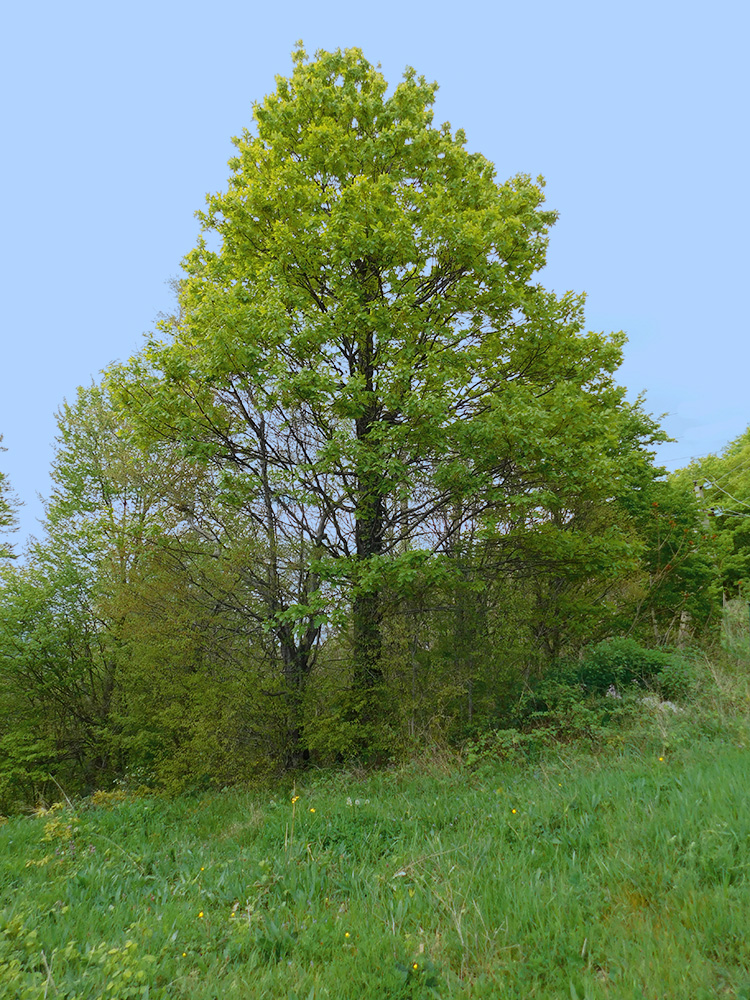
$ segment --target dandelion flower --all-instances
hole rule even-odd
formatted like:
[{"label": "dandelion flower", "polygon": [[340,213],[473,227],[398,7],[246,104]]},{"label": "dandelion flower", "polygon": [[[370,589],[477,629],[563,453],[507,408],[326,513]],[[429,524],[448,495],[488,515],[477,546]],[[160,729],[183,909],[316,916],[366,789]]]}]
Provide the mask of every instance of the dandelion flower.
[{"label": "dandelion flower", "polygon": [[419,969],[418,968],[418,963],[414,962],[412,968],[415,970]]},{"label": "dandelion flower", "polygon": [[198,915],[198,918],[203,918],[204,914],[203,910],[202,912],[201,910]]},{"label": "dandelion flower", "polygon": [[311,807],[309,811],[311,812],[309,813],[315,813],[315,811],[316,811],[314,807]]},{"label": "dandelion flower", "polygon": [[200,870],[203,871],[206,869],[203,867],[202,866]]},{"label": "dandelion flower", "polygon": [[659,761],[664,761],[664,757],[662,756],[660,756],[659,759]]},{"label": "dandelion flower", "polygon": [[349,938],[350,936],[350,932],[346,931],[344,936],[346,937],[344,938]]},{"label": "dandelion flower", "polygon": [[512,814],[516,814],[517,810],[514,808],[510,811],[512,811]]},{"label": "dandelion flower", "polygon": [[184,951],[182,954],[182,957],[186,957],[186,953]]}]

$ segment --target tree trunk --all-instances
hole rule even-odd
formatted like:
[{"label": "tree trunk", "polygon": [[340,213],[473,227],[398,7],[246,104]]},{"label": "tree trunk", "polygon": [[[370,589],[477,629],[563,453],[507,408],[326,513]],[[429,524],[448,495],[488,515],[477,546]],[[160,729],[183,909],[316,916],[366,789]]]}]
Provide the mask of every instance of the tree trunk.
[{"label": "tree trunk", "polygon": [[[375,703],[371,692],[382,683],[382,626],[383,616],[381,586],[371,581],[365,584],[358,580],[352,606],[353,680],[355,690],[364,696],[361,721],[370,721],[375,713]],[[383,552],[384,516],[383,480],[376,467],[366,467],[372,458],[364,441],[375,422],[371,413],[357,421],[357,436],[363,447],[362,465],[358,478],[358,503],[356,512],[355,533],[357,560],[364,568],[369,560]]]},{"label": "tree trunk", "polygon": [[312,665],[313,655],[319,632],[316,626],[310,624],[301,639],[295,640],[292,629],[287,626],[280,628],[278,635],[282,657],[287,716],[286,737],[284,752],[284,766],[288,769],[294,769],[306,766],[310,756],[308,748],[304,744],[304,696],[306,684]]},{"label": "tree trunk", "polygon": [[[357,690],[365,692],[377,686],[382,681],[382,599],[379,585],[370,582],[362,589],[358,588],[354,596],[352,612],[354,675],[354,685]],[[355,526],[357,554],[358,561],[364,563],[382,552],[383,532],[383,502],[372,476],[360,479],[361,499]]]}]

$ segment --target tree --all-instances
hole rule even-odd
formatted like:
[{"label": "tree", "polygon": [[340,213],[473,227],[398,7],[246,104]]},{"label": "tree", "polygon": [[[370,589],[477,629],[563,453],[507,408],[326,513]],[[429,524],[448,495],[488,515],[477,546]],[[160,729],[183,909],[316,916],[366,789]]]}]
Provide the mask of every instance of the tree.
[{"label": "tree", "polygon": [[244,579],[253,563],[251,533],[212,504],[213,486],[199,463],[184,461],[167,442],[138,449],[103,386],[82,387],[59,411],[57,445],[52,468],[52,494],[46,505],[44,541],[31,543],[25,565],[7,564],[0,575],[0,804],[33,800],[57,780],[69,791],[85,791],[115,778],[134,774],[174,790],[211,781],[223,783],[283,760],[289,737],[279,711],[278,683],[265,650],[269,640],[262,630]]},{"label": "tree", "polygon": [[58,414],[59,435],[52,469],[53,495],[46,504],[45,539],[31,543],[25,565],[6,567],[0,579],[0,699],[3,721],[0,734],[8,766],[1,780],[11,789],[24,758],[44,765],[42,771],[80,791],[112,774],[111,716],[119,679],[122,615],[112,612],[112,593],[125,584],[143,548],[145,535],[156,519],[154,508],[164,492],[164,477],[155,476],[156,462],[132,449],[101,388],[79,389],[74,404],[65,403]]},{"label": "tree", "polygon": [[103,737],[112,693],[111,675],[108,669],[107,635],[102,629],[92,600],[93,584],[89,574],[66,553],[51,546],[33,544],[25,563],[5,566],[0,574],[0,781],[0,801],[33,796],[49,784],[51,774],[71,791],[88,790],[106,770],[106,741]]},{"label": "tree", "polygon": [[[18,499],[12,491],[5,475],[0,470],[0,534],[7,534],[17,530],[18,522],[16,513],[19,503]],[[10,546],[0,541],[0,558],[13,558],[13,553]],[[8,450],[2,446],[2,435],[0,435],[0,451]]]},{"label": "tree", "polygon": [[620,602],[623,632],[660,645],[683,644],[690,635],[697,636],[704,632],[712,614],[716,577],[712,558],[713,544],[693,492],[692,485],[673,477],[666,482],[649,476],[641,479],[637,486],[621,499],[621,505],[631,519],[643,546],[640,568],[625,583]]},{"label": "tree", "polygon": [[744,433],[728,444],[720,455],[709,455],[690,464],[687,468],[675,473],[675,480],[696,494],[703,518],[704,532],[712,543],[709,551],[713,558],[720,582],[722,600],[750,597],[750,426]]},{"label": "tree", "polygon": [[[294,53],[294,73],[253,109],[254,127],[237,139],[228,191],[209,197],[199,244],[185,259],[178,314],[128,365],[113,369],[110,378],[136,432],[148,440],[168,439],[214,469],[223,503],[234,503],[255,531],[262,560],[252,573],[278,645],[291,706],[306,683],[324,625],[345,624],[351,641],[352,719],[364,734],[376,711],[383,671],[383,623],[386,596],[405,592],[416,577],[446,564],[452,537],[469,529],[494,545],[498,564],[519,566],[524,538],[569,536],[571,498],[605,499],[618,475],[616,458],[626,404],[612,377],[621,359],[622,336],[584,332],[583,296],[556,296],[533,282],[543,265],[554,213],[543,209],[542,183],[521,175],[499,185],[491,162],[466,150],[463,131],[431,124],[436,87],[409,70],[391,95],[383,76],[355,49],[307,57],[301,47]],[[613,532],[608,556],[625,542]],[[553,543],[539,558],[554,562]]]}]

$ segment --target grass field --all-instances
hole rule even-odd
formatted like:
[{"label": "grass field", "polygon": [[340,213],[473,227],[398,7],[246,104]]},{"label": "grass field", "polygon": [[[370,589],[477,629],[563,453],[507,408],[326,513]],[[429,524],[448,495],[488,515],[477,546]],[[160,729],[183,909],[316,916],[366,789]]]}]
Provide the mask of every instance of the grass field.
[{"label": "grass field", "polygon": [[503,760],[488,752],[469,763],[447,757],[373,774],[314,774],[272,793],[228,791],[176,799],[109,793],[4,822],[0,828],[0,996],[12,1000],[113,998],[317,1000],[321,998],[552,998],[632,1000],[750,998],[750,751],[745,747],[746,714],[672,712],[652,704],[634,728],[616,732],[597,755],[578,745]]}]

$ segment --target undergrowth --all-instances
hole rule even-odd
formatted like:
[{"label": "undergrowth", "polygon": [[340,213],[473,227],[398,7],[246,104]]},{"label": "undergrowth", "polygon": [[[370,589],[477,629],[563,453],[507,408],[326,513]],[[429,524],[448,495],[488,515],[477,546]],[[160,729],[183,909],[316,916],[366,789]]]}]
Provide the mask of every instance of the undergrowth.
[{"label": "undergrowth", "polygon": [[603,703],[584,706],[598,721],[586,729],[571,721],[567,741],[555,740],[553,712],[538,729],[498,731],[460,757],[446,749],[393,771],[309,774],[270,793],[233,791],[173,799],[108,792],[7,820],[0,827],[0,997],[11,999],[217,1000],[264,997],[294,1000],[382,998],[551,998],[641,1000],[645,997],[750,998],[750,891],[750,796],[747,789],[748,690],[743,668],[696,663],[691,703],[664,702],[653,692],[637,690]]}]

